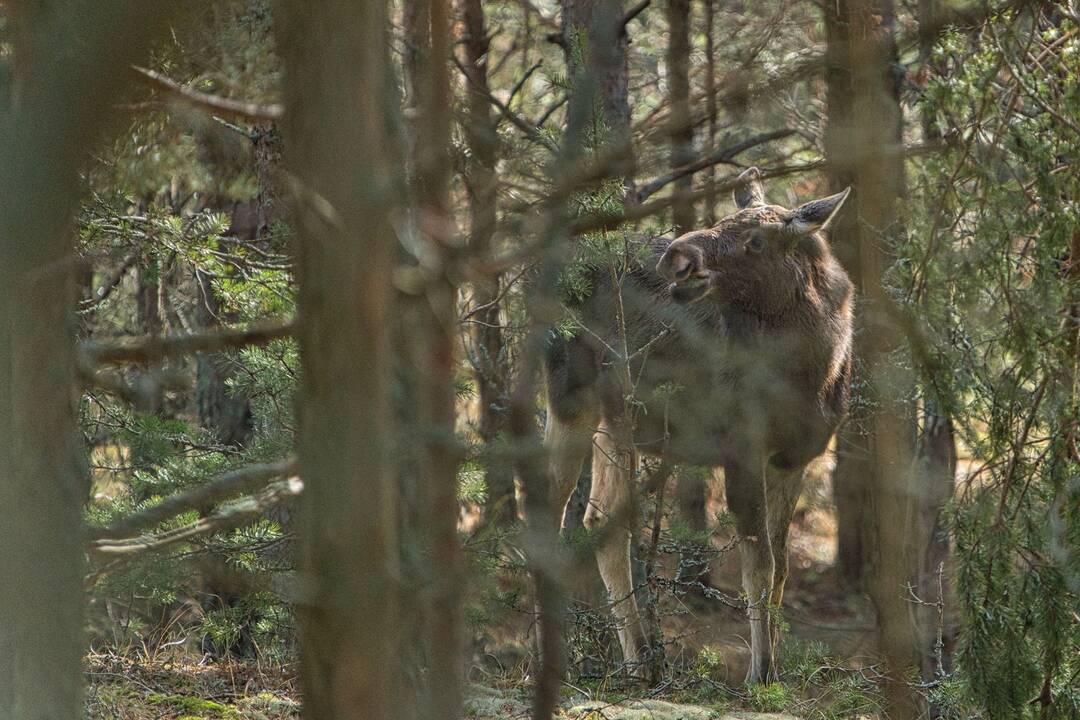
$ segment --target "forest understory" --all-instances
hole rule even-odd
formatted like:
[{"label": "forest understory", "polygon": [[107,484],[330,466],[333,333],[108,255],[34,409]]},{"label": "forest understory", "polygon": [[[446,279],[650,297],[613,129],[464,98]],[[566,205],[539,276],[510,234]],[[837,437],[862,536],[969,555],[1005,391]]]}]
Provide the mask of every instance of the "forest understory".
[{"label": "forest understory", "polygon": [[0,720],[116,719],[513,720],[1080,720],[1080,7],[1075,0],[164,0],[0,0]]}]

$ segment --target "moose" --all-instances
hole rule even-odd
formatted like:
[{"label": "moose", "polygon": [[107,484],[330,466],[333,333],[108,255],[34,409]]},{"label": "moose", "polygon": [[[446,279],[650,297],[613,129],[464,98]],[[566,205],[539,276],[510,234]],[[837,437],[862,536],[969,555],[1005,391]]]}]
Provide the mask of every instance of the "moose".
[{"label": "moose", "polygon": [[802,487],[805,467],[824,452],[847,409],[851,368],[852,284],[820,232],[840,208],[851,189],[789,209],[766,203],[758,168],[749,168],[737,178],[733,193],[737,210],[711,228],[689,232],[671,241],[660,237],[641,242],[640,252],[619,279],[607,268],[590,273],[591,289],[573,308],[581,327],[570,337],[553,336],[545,363],[548,413],[544,435],[551,466],[551,507],[560,517],[575,487],[585,456],[592,454],[592,485],[584,522],[597,536],[596,557],[611,603],[626,664],[639,668],[648,646],[631,579],[631,532],[638,452],[659,458],[661,467],[679,463],[724,469],[727,504],[735,520],[750,627],[751,657],[747,683],[773,681],[778,630],[769,608],[779,606],[788,572],[787,545],[789,527]]}]

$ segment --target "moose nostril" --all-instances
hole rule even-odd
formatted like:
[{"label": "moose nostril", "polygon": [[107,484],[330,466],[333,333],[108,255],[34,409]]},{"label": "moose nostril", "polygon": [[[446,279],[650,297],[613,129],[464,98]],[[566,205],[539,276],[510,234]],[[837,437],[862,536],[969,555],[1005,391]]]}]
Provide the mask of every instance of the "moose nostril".
[{"label": "moose nostril", "polygon": [[680,255],[675,258],[673,265],[674,277],[675,281],[681,281],[687,279],[691,274],[693,270],[693,264],[689,258],[684,255]]}]

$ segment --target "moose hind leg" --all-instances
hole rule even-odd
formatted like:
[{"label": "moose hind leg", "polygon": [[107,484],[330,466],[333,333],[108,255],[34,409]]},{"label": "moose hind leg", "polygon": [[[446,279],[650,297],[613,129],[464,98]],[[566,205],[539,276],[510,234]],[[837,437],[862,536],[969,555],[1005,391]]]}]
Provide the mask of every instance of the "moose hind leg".
[{"label": "moose hind leg", "polygon": [[625,661],[636,675],[643,671],[642,660],[647,644],[635,596],[632,576],[630,551],[634,518],[633,485],[636,466],[636,454],[630,434],[611,429],[611,425],[603,424],[594,437],[591,493],[584,520],[586,527],[595,532],[597,564],[612,605],[612,611],[619,625],[618,634]]},{"label": "moose hind leg", "polygon": [[729,508],[735,517],[737,531],[740,537],[739,547],[744,591],[747,597],[751,640],[751,659],[746,678],[747,684],[771,682],[776,676],[773,658],[769,612],[769,603],[772,592],[774,561],[768,524],[767,504],[763,469],[751,469],[741,466],[729,465],[725,467],[726,491]]},{"label": "moose hind leg", "polygon": [[[769,601],[770,607],[778,609],[781,605],[786,581],[788,577],[788,543],[791,522],[804,484],[805,466],[789,469],[781,469],[769,464],[766,471],[767,484],[768,518],[771,546],[774,562],[773,586]],[[773,614],[771,625],[771,636],[775,661],[780,638],[779,618]]]},{"label": "moose hind leg", "polygon": [[549,411],[545,429],[545,444],[548,449],[552,484],[551,488],[550,509],[557,523],[562,524],[564,511],[578,482],[583,464],[592,447],[593,439],[599,420],[598,409],[587,405],[572,417],[561,417],[549,403]]}]

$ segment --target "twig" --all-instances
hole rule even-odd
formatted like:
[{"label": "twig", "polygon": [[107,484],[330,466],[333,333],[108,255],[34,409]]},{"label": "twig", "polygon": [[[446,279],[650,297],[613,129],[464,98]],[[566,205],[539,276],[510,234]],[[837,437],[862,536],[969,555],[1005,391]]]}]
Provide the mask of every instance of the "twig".
[{"label": "twig", "polygon": [[173,80],[155,71],[137,66],[131,66],[133,71],[148,85],[165,92],[197,108],[208,110],[216,114],[258,122],[279,120],[284,114],[284,107],[280,104],[263,105],[255,103],[233,100],[186,88]]},{"label": "twig", "polygon": [[453,61],[472,87],[473,91],[478,93],[485,98],[508,120],[517,127],[531,140],[543,146],[553,153],[559,152],[557,146],[547,138],[534,126],[509,109],[503,102],[477,83],[468,70],[455,56]]},{"label": "twig", "polygon": [[643,184],[637,191],[637,201],[640,203],[670,183],[681,178],[720,163],[730,162],[735,157],[746,150],[771,141],[784,138],[797,133],[794,128],[785,128],[779,130],[758,134],[715,150],[704,157],[680,167],[665,175]]}]

